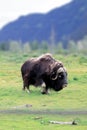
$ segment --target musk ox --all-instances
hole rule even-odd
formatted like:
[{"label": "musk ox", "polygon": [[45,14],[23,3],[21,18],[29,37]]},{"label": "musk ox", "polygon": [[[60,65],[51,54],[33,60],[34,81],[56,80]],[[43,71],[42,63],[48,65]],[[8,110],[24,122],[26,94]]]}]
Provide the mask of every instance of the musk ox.
[{"label": "musk ox", "polygon": [[[42,94],[46,94],[48,93],[48,89],[52,89],[56,91],[60,91],[61,90],[65,87],[67,86],[67,72],[64,66],[63,67],[63,63],[54,59],[51,54],[47,53],[48,54],[45,54],[41,56],[36,58],[32,58],[26,61],[25,62],[22,66],[21,68],[21,72],[23,81],[23,90],[28,89],[26,90],[30,91],[29,88],[30,85],[39,86],[41,86],[42,87],[44,88],[43,89]],[[45,86],[43,87],[43,85],[44,83]]]}]

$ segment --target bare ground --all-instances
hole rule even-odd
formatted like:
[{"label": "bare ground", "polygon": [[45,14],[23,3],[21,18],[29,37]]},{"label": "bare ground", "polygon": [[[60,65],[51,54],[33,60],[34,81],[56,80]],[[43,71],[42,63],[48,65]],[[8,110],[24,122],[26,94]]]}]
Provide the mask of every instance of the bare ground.
[{"label": "bare ground", "polygon": [[0,110],[0,114],[35,114],[33,115],[37,114],[42,115],[44,114],[49,115],[87,115],[87,111],[85,110],[86,111],[82,110],[78,110],[80,111],[74,110],[63,110],[65,111],[61,110],[62,111],[56,110],[33,110],[25,109],[27,110],[21,109],[10,109],[6,110]]}]

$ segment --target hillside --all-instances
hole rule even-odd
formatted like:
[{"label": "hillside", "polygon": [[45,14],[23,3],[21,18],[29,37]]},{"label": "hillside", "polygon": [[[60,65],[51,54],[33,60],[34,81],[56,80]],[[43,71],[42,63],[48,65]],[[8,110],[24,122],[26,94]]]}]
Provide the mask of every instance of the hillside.
[{"label": "hillside", "polygon": [[87,36],[87,1],[85,0],[74,0],[68,4],[65,5],[59,8],[57,8],[45,14],[39,14],[41,13],[35,14],[31,14],[24,16],[22,16],[18,19],[17,20],[10,23],[3,27],[0,31],[0,42],[4,41],[13,40],[20,40],[23,42],[29,41],[31,42],[35,40],[36,40],[40,42],[44,40],[50,42],[50,38],[53,34],[52,33],[53,30],[55,42],[62,41],[64,44],[68,42],[67,41],[72,39],[77,41],[78,40],[82,39],[86,34]]}]

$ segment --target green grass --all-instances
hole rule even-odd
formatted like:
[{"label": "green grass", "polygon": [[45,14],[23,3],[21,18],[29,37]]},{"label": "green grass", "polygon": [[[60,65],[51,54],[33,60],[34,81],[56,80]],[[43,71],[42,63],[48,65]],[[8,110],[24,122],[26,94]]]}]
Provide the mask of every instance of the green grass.
[{"label": "green grass", "polygon": [[[63,114],[63,115],[54,114],[50,113],[50,111],[54,112],[67,111],[86,111],[87,109],[87,56],[69,55],[66,56],[58,55],[53,56],[57,59],[62,61],[66,67],[68,71],[68,83],[69,81],[68,87],[59,92],[55,92],[53,91],[48,95],[42,95],[40,91],[41,91],[40,88],[36,88],[32,86],[30,87],[31,91],[30,95],[26,92],[22,92],[22,80],[20,70],[21,66],[24,62],[24,61],[33,56],[35,56],[34,57],[39,55],[38,53],[26,54],[13,54],[6,52],[0,52],[0,110],[12,110],[17,109],[17,111],[23,111],[23,113],[2,113],[0,111],[0,130],[23,130],[21,129],[32,130],[34,129],[39,130],[43,130],[47,129],[52,130],[58,130],[56,129],[63,130],[86,130],[87,128],[87,115],[81,115],[77,114],[75,115],[71,114],[67,115]],[[78,122],[78,126],[62,125],[58,125],[48,124],[49,120],[67,121],[74,120],[75,118]],[[41,113],[41,115],[37,114],[24,114],[29,111],[33,111],[49,112],[45,115]],[[42,118],[38,120],[33,119],[37,116],[41,116]],[[30,105],[30,107],[26,107],[26,104]]]},{"label": "green grass", "polygon": [[[31,115],[23,114],[19,114],[11,115],[13,114],[7,115],[9,114],[4,115],[0,114],[0,129],[3,130],[43,130],[47,129],[50,130],[55,130],[53,129],[58,130],[86,130],[87,128],[87,118],[84,116],[85,117],[81,116],[77,116],[77,118],[73,116],[62,116],[54,115],[56,116],[48,115],[49,116],[45,115],[37,115],[29,114]],[[54,120],[59,121],[65,121],[63,122],[69,121],[73,121],[74,118],[78,124],[79,125],[64,125],[52,124],[48,122]]]}]

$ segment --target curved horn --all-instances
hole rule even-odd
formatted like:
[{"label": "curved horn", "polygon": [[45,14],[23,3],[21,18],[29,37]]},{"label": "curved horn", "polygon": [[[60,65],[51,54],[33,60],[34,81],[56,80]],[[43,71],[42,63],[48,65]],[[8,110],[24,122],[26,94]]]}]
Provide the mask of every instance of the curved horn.
[{"label": "curved horn", "polygon": [[58,75],[53,72],[51,76],[52,81],[53,80],[56,80],[58,76]]},{"label": "curved horn", "polygon": [[57,72],[58,73],[65,72],[65,69],[62,67],[60,67]]},{"label": "curved horn", "polygon": [[63,67],[60,67],[57,71],[57,73],[55,74],[53,73],[51,77],[52,80],[56,80],[58,76],[59,73],[64,72],[67,70]]},{"label": "curved horn", "polygon": [[57,75],[53,78],[50,79],[55,80],[56,80],[58,76]]}]

